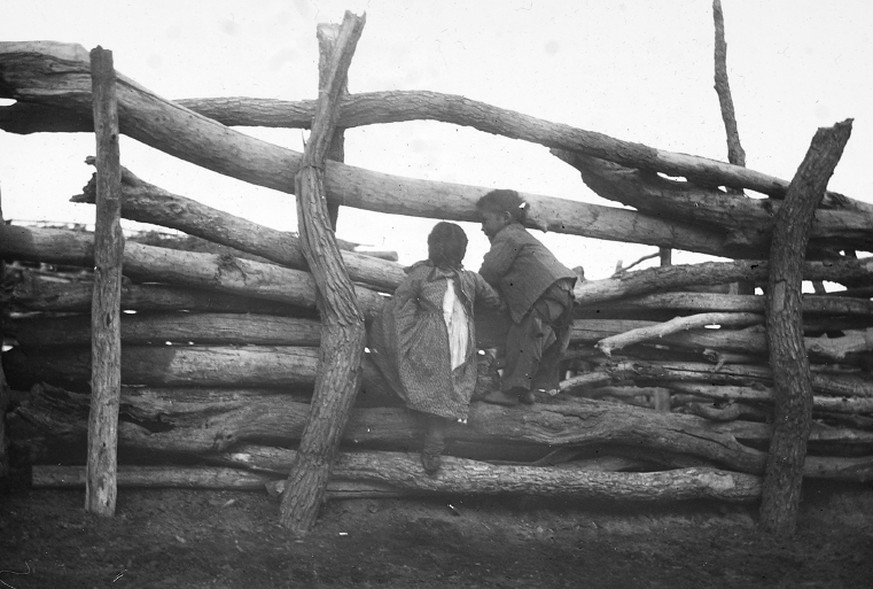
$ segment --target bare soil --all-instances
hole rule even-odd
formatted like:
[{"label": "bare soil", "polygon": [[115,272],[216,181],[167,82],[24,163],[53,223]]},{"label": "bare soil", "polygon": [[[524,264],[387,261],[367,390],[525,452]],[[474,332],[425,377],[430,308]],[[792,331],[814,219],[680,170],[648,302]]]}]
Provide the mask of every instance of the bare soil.
[{"label": "bare soil", "polygon": [[569,502],[544,502],[535,498],[479,499],[459,497],[332,501],[325,506],[315,529],[304,538],[296,538],[277,524],[279,505],[265,493],[185,490],[120,490],[115,518],[101,518],[84,512],[84,490],[30,490],[23,482],[7,481],[0,494],[0,588],[181,587],[271,587],[668,587],[672,588],[731,587],[873,587],[873,488],[868,484],[841,485],[808,483],[796,536],[779,542],[756,532],[756,506],[698,502],[666,505]]}]

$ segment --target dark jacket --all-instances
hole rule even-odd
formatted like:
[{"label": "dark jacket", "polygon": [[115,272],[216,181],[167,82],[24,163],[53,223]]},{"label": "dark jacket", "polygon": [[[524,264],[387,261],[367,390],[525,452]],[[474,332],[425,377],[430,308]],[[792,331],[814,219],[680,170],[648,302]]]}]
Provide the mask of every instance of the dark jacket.
[{"label": "dark jacket", "polygon": [[484,279],[498,290],[507,306],[513,321],[517,324],[539,298],[547,289],[560,280],[565,280],[571,289],[576,280],[576,274],[559,262],[548,248],[532,235],[520,223],[511,223],[498,232],[491,240],[491,247],[484,257],[479,273]]}]

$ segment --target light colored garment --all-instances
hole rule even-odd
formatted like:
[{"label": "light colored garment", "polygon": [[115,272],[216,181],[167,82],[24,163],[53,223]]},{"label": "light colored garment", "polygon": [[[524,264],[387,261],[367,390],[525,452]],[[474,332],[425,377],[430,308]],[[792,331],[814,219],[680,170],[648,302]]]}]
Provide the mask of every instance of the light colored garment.
[{"label": "light colored garment", "polygon": [[446,290],[443,299],[443,316],[448,332],[451,366],[453,370],[463,364],[466,359],[469,342],[469,334],[467,313],[455,291],[455,280],[448,277]]},{"label": "light colored garment", "polygon": [[461,269],[444,269],[436,267],[428,260],[415,264],[407,270],[407,276],[370,326],[368,335],[371,357],[388,384],[404,401],[410,409],[452,419],[466,419],[477,378],[476,343],[473,305],[480,302],[491,308],[500,308],[500,299],[492,287],[477,273]]}]

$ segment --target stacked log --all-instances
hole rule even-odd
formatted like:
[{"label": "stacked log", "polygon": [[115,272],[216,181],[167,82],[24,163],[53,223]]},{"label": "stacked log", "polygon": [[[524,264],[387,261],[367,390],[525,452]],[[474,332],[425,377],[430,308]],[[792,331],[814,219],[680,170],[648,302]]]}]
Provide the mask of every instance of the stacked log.
[{"label": "stacked log", "polygon": [[[378,93],[344,98],[339,123],[341,127],[428,117],[543,144],[576,168],[593,191],[637,210],[584,204],[529,194],[532,227],[730,257],[730,261],[640,270],[576,285],[577,309],[560,394],[540,395],[534,407],[501,408],[475,402],[467,425],[454,425],[443,474],[427,478],[415,459],[421,431],[415,418],[397,402],[365,355],[362,391],[345,432],[331,487],[355,493],[512,492],[657,499],[703,497],[748,501],[757,497],[771,429],[772,388],[761,294],[730,294],[725,283],[765,284],[772,215],[788,183],[737,166],[658,150],[454,97],[427,93]],[[134,470],[118,475],[132,484],[184,484],[213,485],[253,485],[286,477],[309,410],[321,337],[315,285],[296,236],[254,225],[149,184],[124,170],[122,216],[176,230],[226,249],[192,252],[129,241],[123,259],[120,455]],[[846,285],[844,295],[810,294],[804,300],[805,337],[812,366],[814,412],[806,476],[861,481],[873,480],[872,304],[873,262],[849,254],[873,247],[870,206],[828,192],[812,228],[803,278]],[[14,313],[4,330],[14,345],[3,354],[3,367],[12,387],[30,392],[15,407],[19,443],[37,464],[80,464],[88,402],[91,284],[87,272],[68,275],[16,268],[7,301]],[[165,152],[252,183],[291,192],[302,156],[227,128],[225,124],[307,126],[312,114],[293,115],[295,104],[211,101],[169,102],[120,75],[123,132]],[[80,85],[81,48],[58,44],[0,43],[0,85],[18,100],[0,115],[0,127],[18,132],[90,130],[90,93]],[[474,221],[476,200],[486,189],[398,178],[327,161],[327,196],[348,206],[383,212]],[[93,268],[93,237],[80,231],[0,225],[0,257],[30,264]],[[342,257],[365,316],[377,312],[404,274],[400,264],[344,250]],[[505,323],[497,317],[480,317],[481,348],[499,347]],[[496,385],[492,355],[482,353],[479,394]],[[53,485],[79,480],[69,472],[37,468],[37,479]],[[734,192],[739,187],[761,192],[772,198],[750,199]],[[74,200],[93,203],[93,184]],[[269,122],[278,109],[285,113],[281,123]]]}]

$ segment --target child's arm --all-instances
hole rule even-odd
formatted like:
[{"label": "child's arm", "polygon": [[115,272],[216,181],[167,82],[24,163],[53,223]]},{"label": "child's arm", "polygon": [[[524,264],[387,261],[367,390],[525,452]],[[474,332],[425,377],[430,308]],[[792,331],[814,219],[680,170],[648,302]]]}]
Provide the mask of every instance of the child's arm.
[{"label": "child's arm", "polygon": [[495,310],[502,311],[505,305],[497,291],[478,273],[472,273],[474,277],[476,303]]},{"label": "child's arm", "polygon": [[491,249],[485,254],[479,273],[490,285],[497,285],[502,277],[507,274],[518,253],[518,247],[513,244],[510,240],[499,234],[497,235],[492,243]]}]

